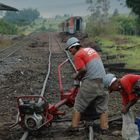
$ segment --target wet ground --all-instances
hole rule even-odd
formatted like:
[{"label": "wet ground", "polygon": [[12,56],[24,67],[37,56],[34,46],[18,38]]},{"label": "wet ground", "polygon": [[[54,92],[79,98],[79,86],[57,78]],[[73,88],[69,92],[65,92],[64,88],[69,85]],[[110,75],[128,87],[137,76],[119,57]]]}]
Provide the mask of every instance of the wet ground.
[{"label": "wet ground", "polygon": [[[15,122],[16,120],[17,108],[16,101],[14,97],[16,96],[23,95],[31,95],[38,94],[41,92],[43,83],[45,78],[47,69],[48,57],[46,57],[48,54],[48,38],[47,34],[43,33],[34,36],[34,41],[38,37],[42,42],[46,42],[41,46],[36,47],[30,46],[25,46],[13,55],[5,60],[5,61],[0,63],[0,100],[1,98],[0,107],[0,140],[14,140],[19,139],[22,134],[22,130],[20,130],[20,127],[13,130],[14,131],[9,131],[9,126]],[[98,132],[98,127],[94,127],[95,132],[98,139],[105,140],[122,140],[121,135],[121,118],[120,120],[121,114],[120,112],[121,108],[121,101],[119,93],[110,95],[109,110],[109,118],[117,121],[110,121],[110,130],[111,134],[107,135],[100,135]],[[49,140],[53,139],[61,140],[64,136],[60,134],[58,130],[61,128],[59,126],[56,133],[51,133],[48,139]],[[37,136],[29,138],[30,139],[46,140],[48,136],[47,132],[42,130],[42,134],[39,139]],[[63,123],[55,125],[54,126],[54,130],[60,125],[64,131],[66,129],[70,122],[68,123]],[[58,57],[61,57],[60,53],[57,53],[57,51],[54,51],[57,58],[53,63],[54,67],[58,61]],[[52,89],[48,92],[57,93],[58,85],[54,87],[53,89],[54,85],[52,85]],[[89,136],[85,135],[78,136],[79,140],[87,140]],[[78,138],[77,137],[73,136],[69,137],[65,137],[65,139],[70,140],[76,140]],[[56,80],[56,76],[52,74],[52,77],[55,82]],[[70,113],[66,114],[71,116],[71,108],[69,112],[69,110],[66,110]],[[56,73],[57,70],[51,70],[55,73]],[[16,133],[13,132],[16,131]],[[86,42],[87,44],[87,39]],[[97,123],[98,125],[98,120]]]}]

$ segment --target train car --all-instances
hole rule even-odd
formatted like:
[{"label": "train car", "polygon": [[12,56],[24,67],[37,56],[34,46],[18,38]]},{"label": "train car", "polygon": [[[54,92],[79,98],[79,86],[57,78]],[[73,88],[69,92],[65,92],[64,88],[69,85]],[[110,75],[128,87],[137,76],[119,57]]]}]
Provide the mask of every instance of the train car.
[{"label": "train car", "polygon": [[69,18],[61,24],[61,28],[62,32],[64,32],[70,34],[75,34],[77,32],[81,32],[83,28],[83,21],[82,17],[78,16],[74,16]]}]

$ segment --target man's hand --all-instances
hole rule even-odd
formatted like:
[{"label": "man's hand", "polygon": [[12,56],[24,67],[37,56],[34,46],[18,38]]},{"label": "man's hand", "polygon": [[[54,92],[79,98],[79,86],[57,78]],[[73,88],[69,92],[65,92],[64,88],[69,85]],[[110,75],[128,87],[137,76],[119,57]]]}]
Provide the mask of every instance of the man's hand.
[{"label": "man's hand", "polygon": [[135,99],[131,101],[129,101],[129,103],[127,105],[123,106],[122,113],[125,114],[129,111],[130,107],[134,105],[137,101],[139,99]]},{"label": "man's hand", "polygon": [[75,74],[72,74],[71,78],[76,79],[77,79],[77,73],[73,73]]},{"label": "man's hand", "polygon": [[86,72],[86,68],[85,67],[81,68],[81,69],[76,72],[78,73],[74,73],[72,76],[73,79],[81,81],[81,79],[85,76]]},{"label": "man's hand", "polygon": [[124,114],[126,114],[129,110],[127,107],[123,106],[123,108],[121,112]]}]

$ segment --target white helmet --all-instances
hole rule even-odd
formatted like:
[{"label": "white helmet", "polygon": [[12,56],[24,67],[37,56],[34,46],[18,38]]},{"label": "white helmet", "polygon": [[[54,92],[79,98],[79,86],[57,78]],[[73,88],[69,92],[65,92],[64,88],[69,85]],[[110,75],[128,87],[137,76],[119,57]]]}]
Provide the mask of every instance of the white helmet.
[{"label": "white helmet", "polygon": [[79,41],[80,42],[76,37],[72,37],[68,39],[66,43],[67,45],[66,50],[70,49],[72,47],[80,45]]},{"label": "white helmet", "polygon": [[113,82],[117,80],[117,79],[114,74],[109,73],[111,74],[106,74],[103,79],[103,83],[105,88],[109,88]]}]

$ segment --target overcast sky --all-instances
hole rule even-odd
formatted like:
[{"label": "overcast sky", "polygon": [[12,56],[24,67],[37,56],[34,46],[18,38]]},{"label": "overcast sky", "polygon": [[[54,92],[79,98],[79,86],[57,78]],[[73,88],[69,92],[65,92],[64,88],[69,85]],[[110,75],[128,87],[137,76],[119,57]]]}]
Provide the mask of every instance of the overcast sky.
[{"label": "overcast sky", "polygon": [[[41,16],[46,17],[54,17],[56,15],[62,15],[67,14],[75,16],[76,16],[80,15],[78,16],[87,15],[91,13],[87,10],[88,6],[85,2],[87,0],[0,0],[1,3],[6,4],[10,6],[14,7],[20,10],[24,9],[25,8],[31,8],[36,9],[40,12]],[[129,10],[123,6],[120,6],[118,1],[116,0],[110,0],[111,2],[111,13],[116,8],[120,10],[121,10],[121,12],[125,13]]]}]

